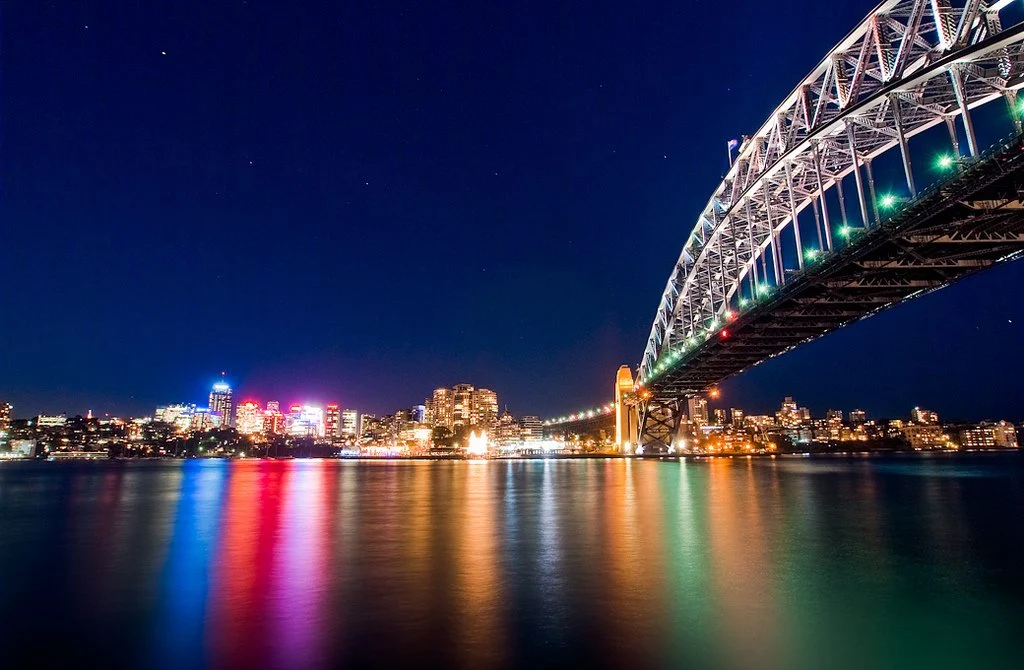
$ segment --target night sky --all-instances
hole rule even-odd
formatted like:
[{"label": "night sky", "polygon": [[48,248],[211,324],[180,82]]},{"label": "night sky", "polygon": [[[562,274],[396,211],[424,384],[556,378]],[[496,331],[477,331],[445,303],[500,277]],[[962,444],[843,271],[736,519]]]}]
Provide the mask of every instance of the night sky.
[{"label": "night sky", "polygon": [[[513,413],[551,416],[607,401],[617,366],[638,364],[665,280],[696,217],[727,168],[725,142],[756,129],[791,88],[874,6],[873,0],[842,2],[434,2],[82,1],[0,0],[2,31],[0,186],[0,398],[14,402],[17,416],[48,412],[149,413],[159,402],[204,402],[209,385],[223,369],[243,400],[332,401],[375,412],[417,404],[436,386],[467,382],[495,389]],[[906,415],[915,403],[938,410],[946,418],[1021,418],[1024,263],[996,269],[813,343],[724,384],[722,403],[767,412],[787,393],[813,409],[865,407],[872,415]]]}]

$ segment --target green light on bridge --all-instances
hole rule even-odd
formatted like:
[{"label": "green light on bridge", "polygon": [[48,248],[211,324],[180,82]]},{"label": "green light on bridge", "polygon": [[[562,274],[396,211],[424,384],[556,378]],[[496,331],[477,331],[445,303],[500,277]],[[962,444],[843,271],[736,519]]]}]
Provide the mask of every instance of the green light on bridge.
[{"label": "green light on bridge", "polygon": [[820,251],[814,248],[805,250],[804,256],[806,261],[811,262],[815,261],[820,255]]},{"label": "green light on bridge", "polygon": [[897,203],[897,197],[892,194],[886,194],[881,197],[879,202],[880,206],[884,209],[890,209],[894,207]]},{"label": "green light on bridge", "polygon": [[941,170],[948,170],[952,168],[955,164],[955,160],[952,156],[948,155],[942,155],[937,159],[936,163],[936,167]]},{"label": "green light on bridge", "polygon": [[843,238],[847,239],[853,234],[853,230],[850,225],[845,224],[839,228],[839,233]]}]

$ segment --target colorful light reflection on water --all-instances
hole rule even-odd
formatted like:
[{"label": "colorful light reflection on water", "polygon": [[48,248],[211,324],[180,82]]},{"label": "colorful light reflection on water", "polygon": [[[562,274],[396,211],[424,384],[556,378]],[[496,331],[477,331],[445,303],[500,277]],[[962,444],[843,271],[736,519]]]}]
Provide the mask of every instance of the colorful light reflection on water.
[{"label": "colorful light reflection on water", "polygon": [[0,665],[71,663],[108,667],[311,668],[406,665],[448,667],[573,666],[614,667],[993,667],[1016,661],[1024,581],[1016,566],[1024,546],[1024,458],[1014,455],[976,458],[811,460],[718,460],[706,462],[557,461],[339,463],[331,461],[223,461],[5,464],[0,470]]}]

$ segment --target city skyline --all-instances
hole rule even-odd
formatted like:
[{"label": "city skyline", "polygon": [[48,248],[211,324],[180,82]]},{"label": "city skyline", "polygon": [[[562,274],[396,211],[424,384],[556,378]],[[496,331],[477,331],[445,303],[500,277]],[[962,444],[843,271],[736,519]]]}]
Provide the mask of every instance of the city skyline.
[{"label": "city skyline", "polygon": [[[8,249],[38,249],[38,229],[47,232],[45,251],[6,256],[5,315],[18,326],[0,332],[0,384],[14,405],[52,412],[74,407],[118,414],[137,413],[167,397],[193,397],[210,371],[229,370],[239,393],[320,401],[337,396],[378,412],[443,380],[476,379],[502,391],[510,407],[544,416],[566,412],[604,399],[609,371],[639,361],[657,294],[695,217],[727,165],[724,143],[756,129],[775,103],[874,3],[806,6],[798,20],[807,32],[767,73],[757,65],[759,36],[783,19],[758,5],[730,19],[731,49],[719,45],[721,15],[711,6],[659,8],[638,16],[625,7],[576,25],[563,10],[541,4],[473,10],[481,34],[457,30],[451,17],[403,7],[341,10],[337,24],[277,8],[261,14],[242,8],[208,8],[207,23],[239,27],[212,40],[192,30],[189,9],[132,8],[111,16],[84,5],[78,13],[40,11],[27,3],[5,8],[5,92],[7,127],[2,160]],[[722,384],[722,392],[748,406],[767,407],[775,396],[793,392],[824,408],[873,391],[884,414],[919,400],[965,418],[1022,414],[1015,388],[1024,371],[1020,349],[1024,307],[1015,295],[1024,267],[1014,262],[828,336]],[[286,95],[268,89],[262,50],[281,69]],[[418,27],[402,48],[412,66],[393,61],[394,36]],[[534,45],[511,72],[504,57],[521,40]],[[282,21],[304,34],[304,50],[273,29]],[[715,114],[708,115],[694,91],[716,90]],[[707,27],[693,41],[676,39],[683,24]],[[715,67],[680,68],[708,53],[717,53]],[[322,82],[299,73],[324,65]],[[264,129],[293,127],[291,141]],[[500,45],[492,52],[477,41],[489,35]],[[672,244],[646,245],[639,231]],[[135,107],[113,105],[129,90]],[[257,50],[248,35],[270,35]],[[718,70],[732,73],[724,91]],[[834,365],[842,375],[816,375]]]}]

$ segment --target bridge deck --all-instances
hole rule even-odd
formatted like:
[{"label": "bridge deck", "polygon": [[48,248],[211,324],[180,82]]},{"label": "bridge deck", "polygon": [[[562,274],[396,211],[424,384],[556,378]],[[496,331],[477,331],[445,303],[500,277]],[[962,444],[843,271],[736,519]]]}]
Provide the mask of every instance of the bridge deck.
[{"label": "bridge deck", "polygon": [[785,285],[739,314],[718,333],[683,356],[672,367],[645,385],[655,398],[676,398],[704,391],[732,375],[854,321],[942,287],[995,264],[1024,255],[1024,144],[1020,136],[995,146],[977,161],[966,165],[957,176],[920,194],[887,220],[867,230],[858,230],[844,248],[788,276]]}]

